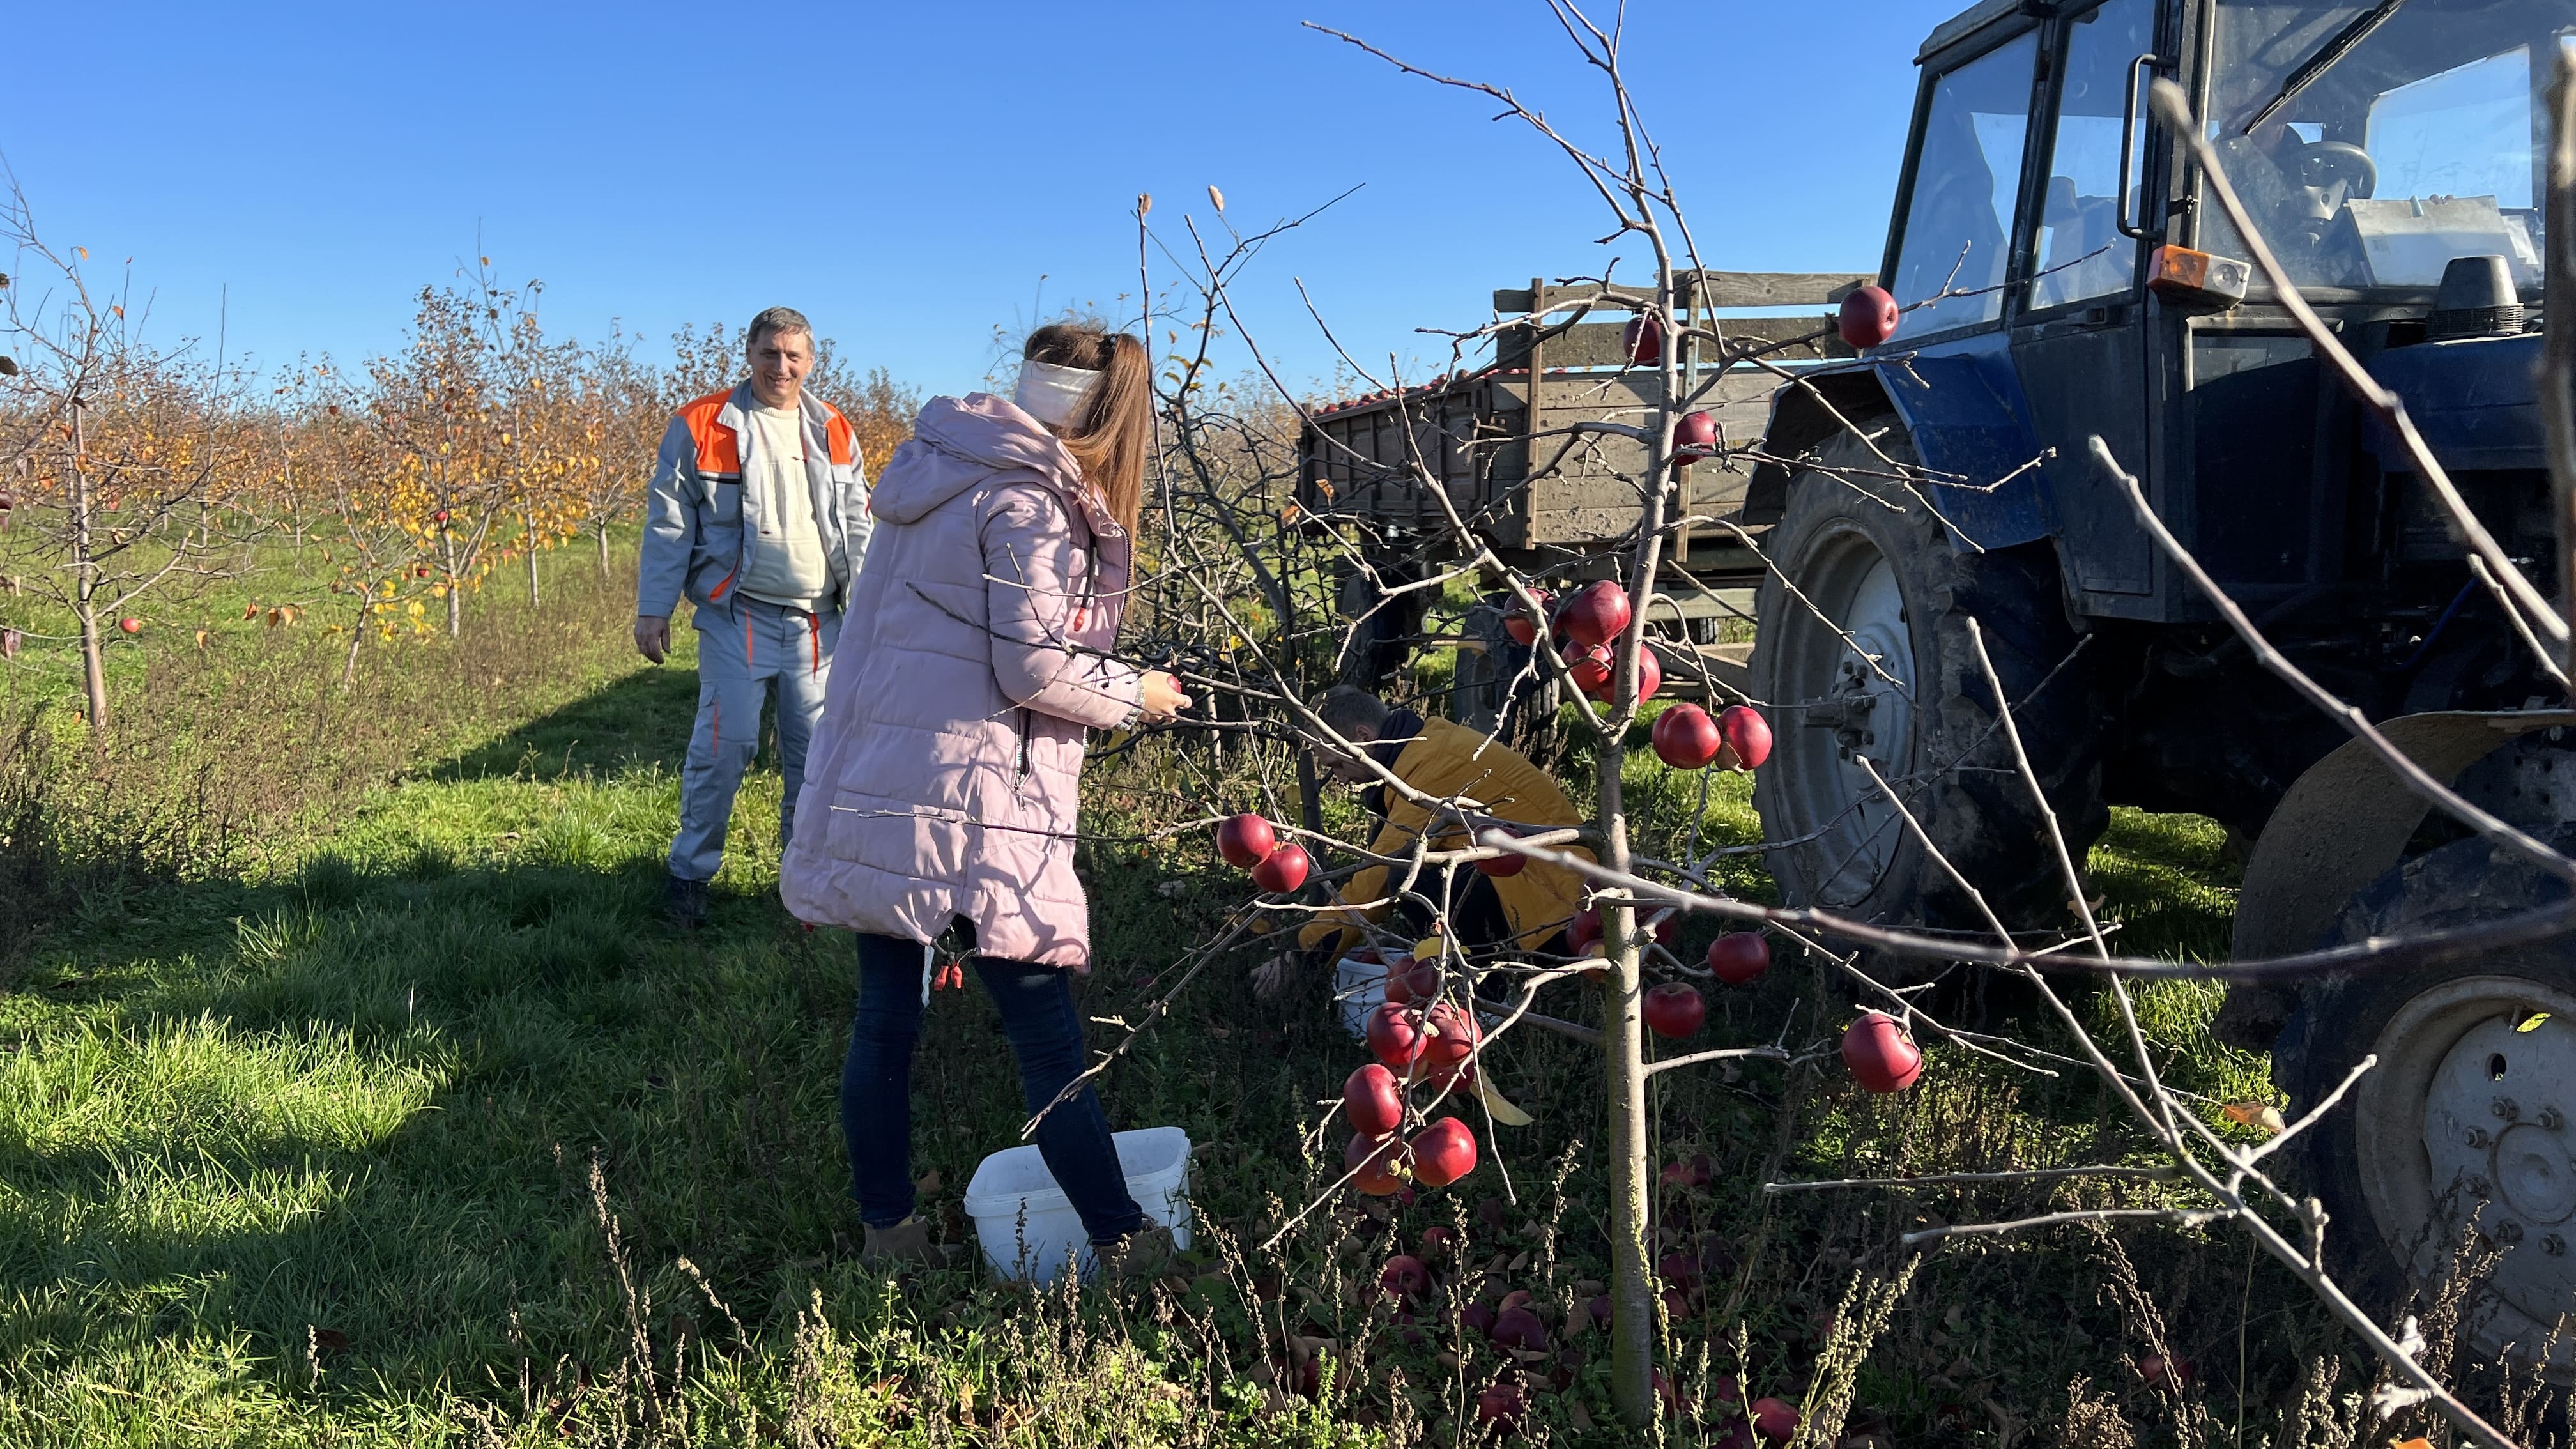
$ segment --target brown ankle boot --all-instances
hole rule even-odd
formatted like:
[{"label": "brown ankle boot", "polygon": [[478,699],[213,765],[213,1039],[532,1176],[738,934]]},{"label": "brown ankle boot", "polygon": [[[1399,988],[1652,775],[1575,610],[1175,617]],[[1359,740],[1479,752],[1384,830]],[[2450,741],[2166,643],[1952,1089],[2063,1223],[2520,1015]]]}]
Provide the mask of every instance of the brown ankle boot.
[{"label": "brown ankle boot", "polygon": [[1145,1282],[1171,1272],[1178,1261],[1178,1251],[1171,1228],[1153,1224],[1129,1235],[1114,1245],[1095,1245],[1094,1251],[1103,1281]]},{"label": "brown ankle boot", "polygon": [[910,1265],[938,1267],[948,1262],[948,1249],[930,1239],[930,1224],[916,1214],[889,1228],[866,1226],[860,1260],[863,1266],[880,1269]]}]

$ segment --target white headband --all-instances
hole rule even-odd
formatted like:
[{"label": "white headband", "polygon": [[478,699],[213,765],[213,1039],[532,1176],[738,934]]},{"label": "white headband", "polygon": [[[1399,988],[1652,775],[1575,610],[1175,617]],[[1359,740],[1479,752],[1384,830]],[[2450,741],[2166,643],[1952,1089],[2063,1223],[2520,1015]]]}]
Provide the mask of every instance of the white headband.
[{"label": "white headband", "polygon": [[1017,406],[1042,423],[1058,427],[1068,425],[1078,417],[1102,377],[1101,372],[1032,361],[1024,361],[1013,399]]}]

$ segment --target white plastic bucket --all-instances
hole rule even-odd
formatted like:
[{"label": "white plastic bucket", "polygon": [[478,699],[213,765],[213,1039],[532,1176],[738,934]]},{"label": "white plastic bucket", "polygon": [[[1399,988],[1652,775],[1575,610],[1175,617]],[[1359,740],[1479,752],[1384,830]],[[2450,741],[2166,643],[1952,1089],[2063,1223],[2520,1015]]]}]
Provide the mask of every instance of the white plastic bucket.
[{"label": "white plastic bucket", "polygon": [[[1001,1277],[1052,1283],[1071,1257],[1086,1276],[1094,1269],[1094,1255],[1080,1218],[1047,1169],[1038,1147],[1031,1143],[991,1155],[978,1164],[962,1200],[988,1265]],[[1166,1127],[1114,1133],[1113,1140],[1129,1193],[1151,1220],[1171,1228],[1177,1246],[1186,1249],[1190,1242],[1188,1187],[1191,1144],[1183,1129]]]},{"label": "white plastic bucket", "polygon": [[1367,1018],[1383,1000],[1387,968],[1382,963],[1353,956],[1341,957],[1337,966],[1335,994],[1345,1028],[1354,1039],[1365,1040]]}]

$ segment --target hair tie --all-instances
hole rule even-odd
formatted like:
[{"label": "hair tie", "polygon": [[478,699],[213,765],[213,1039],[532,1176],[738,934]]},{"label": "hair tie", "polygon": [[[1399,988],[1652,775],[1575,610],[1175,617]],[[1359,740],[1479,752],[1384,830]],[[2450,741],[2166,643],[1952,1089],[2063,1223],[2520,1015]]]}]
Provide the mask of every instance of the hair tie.
[{"label": "hair tie", "polygon": [[1103,376],[1102,372],[1030,360],[1023,363],[1012,402],[1041,423],[1053,426],[1067,426],[1077,419]]}]

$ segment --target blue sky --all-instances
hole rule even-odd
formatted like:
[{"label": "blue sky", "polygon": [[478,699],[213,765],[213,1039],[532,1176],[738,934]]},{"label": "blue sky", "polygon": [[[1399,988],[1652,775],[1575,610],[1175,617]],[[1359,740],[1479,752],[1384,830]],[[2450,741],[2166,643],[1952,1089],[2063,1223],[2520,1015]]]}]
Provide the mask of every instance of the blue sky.
[{"label": "blue sky", "polygon": [[[1303,212],[1356,184],[1358,193],[1270,250],[1239,292],[1255,335],[1300,382],[1330,375],[1333,353],[1306,318],[1292,279],[1306,286],[1355,354],[1444,357],[1411,329],[1474,323],[1495,287],[1643,259],[1636,241],[1598,248],[1605,215],[1568,164],[1481,99],[1412,79],[1299,21],[1347,28],[1429,68],[1509,85],[1584,138],[1607,142],[1605,90],[1537,3],[1235,0],[1110,5],[985,3],[753,7],[92,4],[20,8],[5,24],[13,66],[0,143],[49,240],[131,262],[161,340],[215,334],[270,365],[326,350],[346,361],[400,344],[413,295],[483,247],[506,278],[543,278],[549,328],[591,338],[617,320],[655,353],[683,321],[739,320],[773,301],[798,306],[854,357],[936,392],[975,386],[991,358],[993,332],[1077,301],[1133,309],[1136,192],[1153,194],[1155,227],[1177,248],[1184,212],[1209,221],[1212,182],[1239,226]],[[1962,2],[1648,3],[1632,6],[1625,64],[1713,266],[1751,270],[1874,270],[1898,164],[1920,37]]]}]

